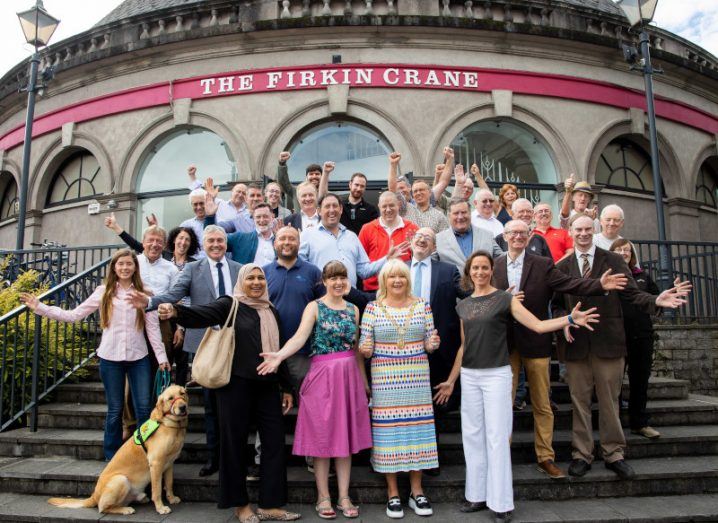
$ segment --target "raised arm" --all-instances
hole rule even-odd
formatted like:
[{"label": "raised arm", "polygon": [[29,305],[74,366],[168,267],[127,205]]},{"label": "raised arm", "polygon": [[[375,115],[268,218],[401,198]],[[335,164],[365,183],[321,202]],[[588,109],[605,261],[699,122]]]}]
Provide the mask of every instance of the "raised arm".
[{"label": "raised arm", "polygon": [[276,180],[281,187],[289,202],[293,200],[295,192],[294,188],[290,181],[288,172],[287,161],[291,158],[291,154],[286,151],[282,151],[279,155]]},{"label": "raised arm", "polygon": [[321,199],[328,191],[329,178],[335,167],[335,163],[330,161],[326,161],[323,165],[322,173],[320,181],[317,200]]},{"label": "raised arm", "polygon": [[443,149],[444,155],[444,162],[443,167],[439,176],[435,177],[435,181],[432,188],[432,192],[435,200],[439,200],[451,181],[454,158],[454,152],[452,148],[448,146]]},{"label": "raised arm", "polygon": [[562,202],[559,216],[561,228],[568,229],[568,218],[570,217],[571,203],[571,195],[573,187],[575,184],[574,173],[571,173],[564,183],[564,196]]},{"label": "raised arm", "polygon": [[28,307],[32,311],[41,316],[60,321],[70,323],[78,321],[85,318],[98,309],[105,289],[105,285],[100,285],[95,290],[86,300],[73,309],[68,310],[55,306],[49,306],[39,301],[37,297],[28,293],[20,293],[20,301]]},{"label": "raised arm", "polygon": [[527,328],[540,334],[547,333],[562,329],[569,325],[576,325],[592,330],[591,323],[598,323],[600,315],[595,313],[596,307],[582,311],[579,309],[581,304],[579,301],[569,315],[558,318],[544,320],[540,320],[527,309],[522,304],[520,300],[515,297],[511,301],[511,314],[517,321]]},{"label": "raised arm", "polygon": [[276,372],[282,362],[293,355],[303,347],[311,335],[318,316],[318,307],[316,302],[312,301],[305,307],[300,324],[295,334],[285,344],[282,349],[275,353],[264,353],[259,354],[265,359],[257,368],[258,375],[264,375]]},{"label": "raised arm", "polygon": [[401,159],[401,153],[397,152],[393,152],[389,155],[389,159],[390,165],[389,164],[388,183],[388,190],[395,193],[397,192],[398,165]]}]

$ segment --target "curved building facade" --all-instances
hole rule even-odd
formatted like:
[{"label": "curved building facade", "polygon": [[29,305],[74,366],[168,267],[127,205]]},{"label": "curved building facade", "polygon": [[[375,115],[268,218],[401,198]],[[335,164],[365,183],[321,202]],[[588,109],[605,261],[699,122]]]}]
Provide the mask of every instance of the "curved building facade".
[{"label": "curved building facade", "polygon": [[[308,163],[337,162],[331,188],[342,191],[352,172],[365,172],[376,191],[385,186],[390,150],[402,152],[401,172],[431,178],[444,146],[451,143],[461,164],[477,163],[492,186],[514,181],[528,198],[559,204],[563,180],[571,173],[595,186],[600,206],[616,202],[627,211],[625,234],[634,238],[656,238],[655,209],[642,76],[625,64],[619,44],[637,39],[611,0],[458,1],[454,0],[264,0],[249,1],[127,0],[90,30],[43,50],[41,69],[53,66],[55,74],[36,106],[29,185],[26,243],[46,238],[71,245],[89,245],[116,240],[101,224],[105,213],[114,212],[122,225],[136,232],[150,212],[170,227],[192,214],[187,199],[186,165],[197,164],[199,177],[211,177],[223,184],[274,177],[279,151],[291,150],[290,177],[299,182]],[[662,177],[669,239],[718,241],[718,59],[693,44],[658,28],[650,29],[653,61],[665,70],[655,81]],[[0,79],[0,240],[5,247],[14,243],[25,112],[24,97],[17,89],[26,83],[26,62]],[[99,203],[99,214],[87,214],[91,203]]]}]

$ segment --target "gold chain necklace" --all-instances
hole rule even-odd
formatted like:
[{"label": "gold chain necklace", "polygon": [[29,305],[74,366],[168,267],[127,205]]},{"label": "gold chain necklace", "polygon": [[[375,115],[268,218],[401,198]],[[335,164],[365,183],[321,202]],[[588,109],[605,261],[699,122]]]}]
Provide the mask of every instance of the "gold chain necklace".
[{"label": "gold chain necklace", "polygon": [[414,301],[409,308],[409,310],[403,326],[400,326],[392,315],[387,310],[383,302],[380,306],[385,315],[396,329],[397,333],[397,346],[399,349],[403,349],[405,345],[405,336],[409,327],[413,315],[413,311],[418,301]]}]

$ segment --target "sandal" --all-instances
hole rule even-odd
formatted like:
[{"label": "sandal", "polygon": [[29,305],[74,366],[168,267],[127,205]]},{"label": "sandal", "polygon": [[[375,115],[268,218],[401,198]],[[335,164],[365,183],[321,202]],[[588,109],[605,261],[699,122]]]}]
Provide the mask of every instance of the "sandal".
[{"label": "sandal", "polygon": [[260,523],[260,519],[258,517],[255,513],[253,513],[245,518],[240,517],[238,511],[235,510],[235,516],[238,520],[241,523]]},{"label": "sandal", "polygon": [[260,521],[293,521],[297,520],[301,518],[301,514],[288,511],[284,510],[276,513],[265,511],[258,509],[256,514]]},{"label": "sandal", "polygon": [[[355,506],[352,502],[350,496],[345,496],[338,499],[337,509],[341,511],[344,517],[350,519],[357,518],[359,515],[359,507]],[[341,504],[347,499],[350,505],[346,506]]]},{"label": "sandal", "polygon": [[331,505],[331,500],[328,496],[319,499],[317,504],[315,506],[315,510],[320,518],[325,519],[335,519],[337,515]]}]

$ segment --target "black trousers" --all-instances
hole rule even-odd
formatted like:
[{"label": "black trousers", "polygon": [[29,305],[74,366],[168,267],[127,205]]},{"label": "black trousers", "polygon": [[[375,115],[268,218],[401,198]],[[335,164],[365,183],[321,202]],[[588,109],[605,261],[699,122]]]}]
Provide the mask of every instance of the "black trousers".
[{"label": "black trousers", "polygon": [[629,422],[631,430],[636,430],[648,426],[649,419],[646,410],[648,386],[653,361],[654,343],[653,337],[642,337],[627,340],[627,354],[626,361],[628,369],[630,395],[629,400]]},{"label": "black trousers", "polygon": [[282,507],[286,504],[287,492],[287,481],[284,451],[284,431],[280,391],[277,383],[245,379],[233,375],[228,385],[216,390],[219,423],[220,447],[218,508],[227,508],[247,505],[249,501],[246,484],[248,457],[246,447],[252,421],[256,422],[262,444],[258,506],[265,509]]}]

